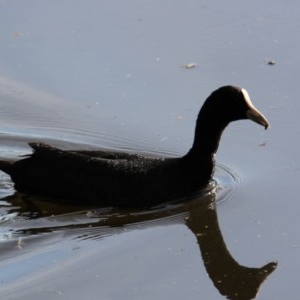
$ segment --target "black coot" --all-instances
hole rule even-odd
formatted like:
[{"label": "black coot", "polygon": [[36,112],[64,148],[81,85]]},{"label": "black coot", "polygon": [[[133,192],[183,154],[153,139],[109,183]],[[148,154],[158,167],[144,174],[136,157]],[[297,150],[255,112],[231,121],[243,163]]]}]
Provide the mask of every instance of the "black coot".
[{"label": "black coot", "polygon": [[66,151],[41,143],[29,143],[34,151],[30,156],[17,161],[0,161],[0,169],[11,176],[16,190],[23,193],[52,197],[53,201],[67,202],[77,204],[95,204],[101,206],[132,207],[151,207],[172,200],[182,198],[189,194],[200,191],[206,186],[211,183],[215,164],[215,156],[223,130],[230,122],[243,119],[250,119],[268,129],[269,124],[265,117],[254,107],[246,90],[232,86],[224,86],[213,92],[207,99],[200,110],[196,124],[194,141],[191,150],[181,158],[154,158],[136,154],[128,154],[120,152],[98,151]]}]

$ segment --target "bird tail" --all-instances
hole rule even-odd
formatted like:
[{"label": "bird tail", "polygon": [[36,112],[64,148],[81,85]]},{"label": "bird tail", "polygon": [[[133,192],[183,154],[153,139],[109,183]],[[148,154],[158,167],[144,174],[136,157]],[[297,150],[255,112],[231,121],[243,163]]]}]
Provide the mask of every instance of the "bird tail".
[{"label": "bird tail", "polygon": [[14,161],[12,161],[0,160],[0,170],[4,172],[9,175],[11,174],[13,167],[12,167],[14,163]]}]

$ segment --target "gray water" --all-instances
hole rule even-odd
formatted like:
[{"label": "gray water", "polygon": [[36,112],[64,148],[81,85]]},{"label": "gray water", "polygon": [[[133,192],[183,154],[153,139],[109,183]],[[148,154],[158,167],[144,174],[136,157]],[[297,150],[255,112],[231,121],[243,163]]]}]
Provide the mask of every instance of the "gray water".
[{"label": "gray water", "polygon": [[[215,177],[219,183],[218,193],[203,200],[151,212],[106,211],[89,207],[81,208],[47,204],[35,198],[14,194],[13,183],[1,172],[0,189],[0,299],[210,299],[293,299],[298,299],[299,235],[298,200],[299,164],[299,95],[297,83],[299,76],[299,4],[295,1],[286,2],[190,1],[112,1],[1,1],[0,5],[0,157],[13,157],[30,153],[27,141],[40,140],[66,148],[104,148],[171,156],[184,154],[192,143],[195,120],[202,102],[214,89],[226,84],[238,85],[247,89],[254,103],[270,121],[272,127],[267,131],[249,121],[241,121],[230,125],[224,134],[217,157],[219,163]],[[212,271],[208,262],[219,256],[221,262],[213,262],[216,272]],[[243,285],[244,274],[251,274],[249,282]],[[277,268],[267,263],[278,262]],[[271,275],[261,279],[261,273]]]}]

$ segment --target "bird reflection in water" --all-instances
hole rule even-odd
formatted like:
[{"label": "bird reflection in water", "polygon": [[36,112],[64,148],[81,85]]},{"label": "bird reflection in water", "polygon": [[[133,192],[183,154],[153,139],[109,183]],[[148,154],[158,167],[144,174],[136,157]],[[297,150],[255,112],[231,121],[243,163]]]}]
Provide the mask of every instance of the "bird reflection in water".
[{"label": "bird reflection in water", "polygon": [[[91,224],[90,230],[85,232],[85,238],[101,238],[104,234],[107,235],[107,228],[110,227],[110,234],[117,233],[129,225],[135,228],[143,228],[143,225],[147,226],[155,226],[162,223],[165,220],[173,222],[184,222],[196,237],[207,273],[220,294],[231,300],[240,300],[255,299],[260,287],[266,278],[277,268],[277,262],[271,262],[259,268],[247,267],[239,264],[232,256],[227,248],[220,229],[218,221],[216,205],[216,191],[205,194],[195,195],[186,201],[147,211],[117,210],[108,211],[102,210],[89,210],[88,212],[97,221]],[[55,214],[61,212],[62,208],[52,203],[48,203],[44,201],[36,201],[16,193],[15,195],[6,199],[20,207],[19,211],[35,211],[35,218],[41,216],[41,212],[50,211]],[[32,228],[23,230],[27,234],[37,234],[51,231],[51,228]],[[70,236],[74,234],[74,230],[78,230],[83,233],[82,229],[86,230],[86,226],[72,225],[68,230],[65,225],[60,229],[69,231]],[[52,229],[58,231],[59,227],[56,227]]]},{"label": "bird reflection in water", "polygon": [[210,199],[212,196],[205,198],[199,206],[194,202],[189,209],[189,216],[186,221],[186,224],[195,235],[199,245],[205,267],[209,276],[220,293],[229,299],[244,300],[255,298],[260,286],[267,277],[275,270],[277,263],[271,262],[259,268],[252,268],[240,265],[231,255],[225,244],[218,222],[216,207],[214,199]]}]

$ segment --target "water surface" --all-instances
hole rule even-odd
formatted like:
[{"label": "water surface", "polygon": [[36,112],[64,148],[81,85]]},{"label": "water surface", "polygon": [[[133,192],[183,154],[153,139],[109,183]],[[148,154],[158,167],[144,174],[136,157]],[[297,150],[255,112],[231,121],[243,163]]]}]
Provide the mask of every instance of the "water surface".
[{"label": "water surface", "polygon": [[[192,143],[195,119],[202,103],[211,91],[224,84],[241,85],[248,90],[255,104],[269,119],[272,128],[266,132],[251,122],[238,122],[229,126],[222,139],[217,159],[219,163],[215,177],[219,183],[218,193],[183,204],[153,211],[119,211],[88,207],[81,208],[51,205],[33,197],[15,194],[10,178],[1,173],[0,188],[0,250],[0,291],[1,299],[138,299],[244,299],[298,299],[299,234],[298,229],[299,133],[298,103],[299,93],[296,80],[299,76],[298,3],[267,2],[255,1],[244,3],[233,0],[223,4],[216,1],[157,2],[119,1],[113,3],[94,1],[44,1],[30,0],[25,2],[15,1],[0,1],[0,157],[14,157],[30,152],[27,141],[41,140],[66,148],[79,147],[89,149],[97,147],[171,156],[177,156],[186,152]],[[189,70],[183,66],[193,62],[196,67]]]}]

